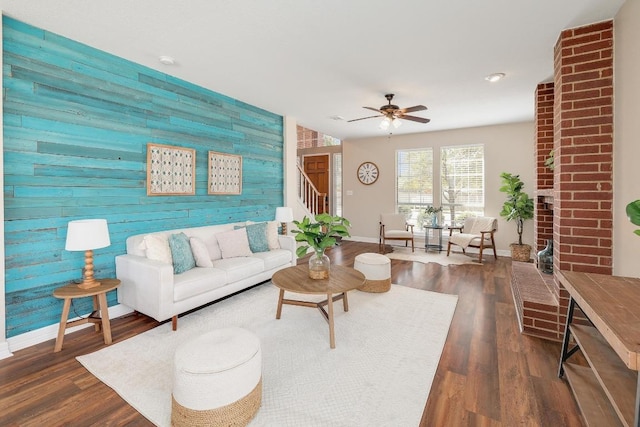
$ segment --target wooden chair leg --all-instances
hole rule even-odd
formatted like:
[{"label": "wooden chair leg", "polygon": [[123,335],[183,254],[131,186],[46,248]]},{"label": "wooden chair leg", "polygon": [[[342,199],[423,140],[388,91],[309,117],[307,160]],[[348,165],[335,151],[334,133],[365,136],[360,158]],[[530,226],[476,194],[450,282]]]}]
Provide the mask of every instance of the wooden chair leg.
[{"label": "wooden chair leg", "polygon": [[172,317],[172,330],[175,331],[177,330],[177,326],[178,316],[176,315]]},{"label": "wooden chair leg", "polygon": [[497,255],[496,248],[493,235],[492,233],[491,238],[492,244],[494,256],[495,259],[497,259]]},{"label": "wooden chair leg", "polygon": [[415,252],[414,241],[413,237],[411,240],[412,246],[412,252]]},{"label": "wooden chair leg", "polygon": [[451,244],[450,240],[448,243],[447,250],[447,256],[451,255],[450,254]]},{"label": "wooden chair leg", "polygon": [[479,248],[479,263],[482,263],[483,260],[482,257],[484,246],[483,242],[481,242]]}]

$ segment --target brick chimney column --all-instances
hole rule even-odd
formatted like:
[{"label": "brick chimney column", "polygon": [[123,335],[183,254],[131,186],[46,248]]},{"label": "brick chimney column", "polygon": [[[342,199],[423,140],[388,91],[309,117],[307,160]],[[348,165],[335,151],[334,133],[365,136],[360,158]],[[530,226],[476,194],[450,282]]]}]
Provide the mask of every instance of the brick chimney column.
[{"label": "brick chimney column", "polygon": [[554,182],[554,270],[561,270],[612,274],[613,174],[613,21],[608,21],[563,31],[555,47],[555,59],[554,82],[555,89],[554,110],[554,141],[555,159]]},{"label": "brick chimney column", "polygon": [[534,251],[538,251],[544,248],[548,239],[553,239],[553,207],[552,196],[554,175],[552,170],[545,163],[554,147],[554,86],[553,82],[539,84],[536,89],[535,96],[535,137],[534,154],[536,162],[536,198],[534,220],[534,234],[535,238]]}]

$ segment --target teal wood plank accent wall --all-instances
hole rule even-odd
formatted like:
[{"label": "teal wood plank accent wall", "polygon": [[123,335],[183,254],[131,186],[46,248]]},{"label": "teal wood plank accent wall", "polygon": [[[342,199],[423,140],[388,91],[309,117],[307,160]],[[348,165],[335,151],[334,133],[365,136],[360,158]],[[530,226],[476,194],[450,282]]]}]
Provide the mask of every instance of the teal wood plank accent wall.
[{"label": "teal wood plank accent wall", "polygon": [[[84,260],[83,253],[64,251],[68,220],[106,217],[110,228],[111,247],[95,250],[96,277],[115,277],[115,256],[125,252],[125,239],[130,235],[166,229],[249,220],[272,220],[276,207],[283,204],[283,117],[24,23],[3,16],[4,179],[6,268],[7,338],[59,322],[62,303],[51,296],[54,288],[80,278]],[[146,196],[146,145],[150,142],[196,149],[196,194],[188,196]],[[207,154],[208,150],[243,155],[243,189],[241,195],[207,195]],[[75,301],[76,316],[91,312],[91,300]],[[110,306],[116,303],[115,291],[109,294]]]}]

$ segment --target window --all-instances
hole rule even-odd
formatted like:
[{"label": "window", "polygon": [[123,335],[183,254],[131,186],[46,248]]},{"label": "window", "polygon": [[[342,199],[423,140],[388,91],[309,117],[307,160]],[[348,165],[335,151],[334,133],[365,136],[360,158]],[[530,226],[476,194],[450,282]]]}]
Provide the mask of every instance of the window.
[{"label": "window", "polygon": [[408,221],[413,224],[422,224],[424,217],[424,211],[426,207],[433,204],[434,197],[433,178],[433,148],[424,148],[426,149],[406,150],[401,150],[397,151],[397,182],[396,207],[398,213],[404,213],[407,217]]},{"label": "window", "polygon": [[484,145],[469,145],[467,146],[442,147],[440,151],[441,161],[441,200],[443,209],[442,213],[445,224],[462,224],[465,218],[471,216],[484,216]]}]

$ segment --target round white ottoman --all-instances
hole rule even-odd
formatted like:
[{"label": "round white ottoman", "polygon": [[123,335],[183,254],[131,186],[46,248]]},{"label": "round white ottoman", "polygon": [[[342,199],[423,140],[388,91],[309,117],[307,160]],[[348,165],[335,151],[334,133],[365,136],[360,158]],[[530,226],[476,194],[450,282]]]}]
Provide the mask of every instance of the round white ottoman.
[{"label": "round white ottoman", "polygon": [[365,275],[365,284],[358,290],[369,292],[386,292],[390,290],[391,284],[391,262],[389,258],[383,255],[375,253],[365,253],[355,256],[354,268]]},{"label": "round white ottoman", "polygon": [[262,398],[261,351],[259,339],[253,333],[241,328],[235,327],[211,331],[181,345],[176,349],[174,357],[174,374],[171,422],[173,426],[244,426],[252,420],[260,407]]}]

